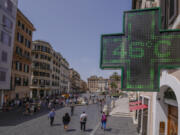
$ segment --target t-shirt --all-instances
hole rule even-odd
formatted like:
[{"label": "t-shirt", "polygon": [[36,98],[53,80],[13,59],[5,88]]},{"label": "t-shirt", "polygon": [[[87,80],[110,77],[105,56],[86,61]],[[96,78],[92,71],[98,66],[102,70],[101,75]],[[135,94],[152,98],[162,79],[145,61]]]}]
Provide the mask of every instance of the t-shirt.
[{"label": "t-shirt", "polygon": [[49,116],[50,118],[55,117],[55,112],[51,111],[49,114]]},{"label": "t-shirt", "polygon": [[80,122],[86,122],[87,120],[87,114],[84,113],[80,115]]}]

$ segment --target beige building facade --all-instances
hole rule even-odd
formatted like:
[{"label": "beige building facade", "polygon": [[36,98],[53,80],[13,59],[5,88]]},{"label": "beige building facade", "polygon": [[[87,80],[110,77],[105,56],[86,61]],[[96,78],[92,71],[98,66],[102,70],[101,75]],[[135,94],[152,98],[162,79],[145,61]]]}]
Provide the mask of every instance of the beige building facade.
[{"label": "beige building facade", "polygon": [[90,92],[104,92],[108,90],[108,85],[109,87],[108,83],[108,79],[104,79],[103,77],[92,76],[87,79],[88,81],[88,88]]},{"label": "beige building facade", "polygon": [[32,55],[32,63],[31,70],[32,68],[31,77],[31,83],[30,87],[31,91],[31,97],[35,98],[36,97],[42,97],[46,95],[49,95],[51,92],[52,73],[52,58],[53,60],[52,51],[52,47],[48,42],[40,40],[35,40],[34,42],[33,40]]},{"label": "beige building facade", "polygon": [[70,73],[69,64],[65,58],[62,58],[61,61],[61,68],[60,69],[61,71],[60,76],[61,74],[60,79],[60,87],[61,93],[66,93],[70,91],[70,80],[69,76],[70,78]]},{"label": "beige building facade", "polygon": [[87,79],[88,81],[88,88],[90,92],[95,92],[99,89],[98,82],[98,77],[96,76],[92,76]]},{"label": "beige building facade", "polygon": [[69,63],[63,57],[60,53],[55,51],[52,47],[51,44],[45,41],[39,40],[37,40],[33,42],[33,46],[32,55],[33,55],[32,74],[31,79],[32,83],[31,85],[32,97],[42,97],[50,95],[60,94],[65,93],[68,91],[69,79]]},{"label": "beige building facade", "polygon": [[33,32],[35,29],[33,25],[23,13],[18,9],[17,11],[16,22],[15,34],[14,39],[13,56],[12,63],[11,82],[11,89],[7,94],[6,92],[5,98],[7,98],[7,100],[16,99],[21,99],[25,97],[29,97],[30,95],[30,91],[29,87],[31,75],[31,67],[32,61],[31,56],[32,44],[32,40]]},{"label": "beige building facade", "polygon": [[70,81],[70,93],[79,93],[81,90],[81,77],[79,73],[75,70],[72,68],[70,68],[70,75],[69,73]]}]

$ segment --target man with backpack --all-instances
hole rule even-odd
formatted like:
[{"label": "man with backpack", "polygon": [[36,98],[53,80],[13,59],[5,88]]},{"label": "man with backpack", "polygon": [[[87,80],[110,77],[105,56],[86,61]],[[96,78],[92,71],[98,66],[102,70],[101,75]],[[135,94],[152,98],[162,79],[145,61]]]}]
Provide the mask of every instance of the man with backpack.
[{"label": "man with backpack", "polygon": [[102,113],[101,124],[101,129],[105,129],[104,130],[106,129],[106,124],[107,118],[105,114],[105,112]]},{"label": "man with backpack", "polygon": [[86,128],[87,114],[84,112],[80,115],[80,122],[81,130],[85,131],[86,129]]}]

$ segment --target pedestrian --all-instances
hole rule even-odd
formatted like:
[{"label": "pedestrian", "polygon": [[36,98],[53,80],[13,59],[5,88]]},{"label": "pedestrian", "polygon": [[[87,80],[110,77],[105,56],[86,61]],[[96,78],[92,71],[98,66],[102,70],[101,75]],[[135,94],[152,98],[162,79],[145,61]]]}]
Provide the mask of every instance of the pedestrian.
[{"label": "pedestrian", "polygon": [[48,105],[48,108],[51,110],[52,105],[51,100]]},{"label": "pedestrian", "polygon": [[70,107],[71,109],[71,116],[73,116],[74,112],[74,103],[71,103]]},{"label": "pedestrian", "polygon": [[71,119],[68,113],[65,113],[65,114],[62,119],[64,126],[65,131],[68,127],[68,125]]},{"label": "pedestrian", "polygon": [[50,112],[48,116],[49,119],[50,117],[50,125],[52,126],[54,121],[55,113],[55,109],[53,108]]},{"label": "pedestrian", "polygon": [[105,114],[105,112],[102,113],[101,124],[101,129],[105,129],[104,130],[106,129],[106,124],[107,118]]},{"label": "pedestrian", "polygon": [[80,124],[81,130],[85,131],[86,129],[87,115],[84,111],[80,116]]}]

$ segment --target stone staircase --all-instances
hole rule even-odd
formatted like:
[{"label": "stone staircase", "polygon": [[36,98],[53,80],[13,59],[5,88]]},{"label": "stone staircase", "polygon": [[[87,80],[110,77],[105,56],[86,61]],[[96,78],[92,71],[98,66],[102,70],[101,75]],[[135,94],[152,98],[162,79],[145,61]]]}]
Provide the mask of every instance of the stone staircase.
[{"label": "stone staircase", "polygon": [[122,98],[118,99],[115,103],[115,109],[114,107],[110,113],[110,116],[123,117],[132,117],[132,112],[129,111],[129,99],[127,98]]},{"label": "stone staircase", "polygon": [[132,113],[119,112],[115,112],[117,113],[110,114],[111,116],[124,117],[132,117]]}]

